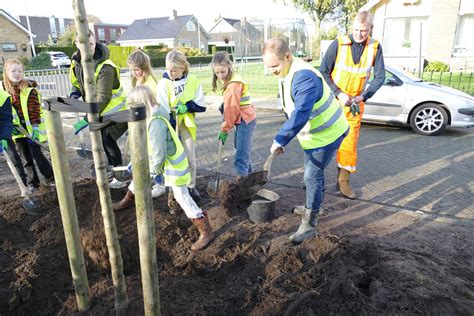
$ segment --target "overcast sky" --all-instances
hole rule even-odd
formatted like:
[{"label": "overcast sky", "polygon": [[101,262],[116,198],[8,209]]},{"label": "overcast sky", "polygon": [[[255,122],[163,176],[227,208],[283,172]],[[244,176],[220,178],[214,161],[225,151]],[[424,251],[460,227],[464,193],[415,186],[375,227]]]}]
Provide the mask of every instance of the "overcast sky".
[{"label": "overcast sky", "polygon": [[[178,15],[194,14],[207,31],[213,25],[214,21],[220,14],[224,17],[238,19],[245,18],[291,18],[296,17],[305,19],[307,23],[311,22],[306,14],[299,12],[291,6],[284,6],[281,0],[236,0],[232,1],[214,0],[177,0],[173,1],[151,0],[112,1],[108,0],[84,0],[87,13],[99,17],[104,23],[131,24],[134,20],[152,17],[160,17],[170,15],[172,9],[178,10]],[[26,14],[34,16],[53,16],[64,18],[73,18],[72,1],[64,0],[0,0],[0,8],[15,17]]]}]

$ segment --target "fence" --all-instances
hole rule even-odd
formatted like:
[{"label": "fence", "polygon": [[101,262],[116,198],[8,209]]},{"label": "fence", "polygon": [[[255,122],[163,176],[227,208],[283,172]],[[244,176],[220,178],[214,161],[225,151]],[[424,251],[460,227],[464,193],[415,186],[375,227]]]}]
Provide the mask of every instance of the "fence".
[{"label": "fence", "polygon": [[[235,63],[235,70],[246,80],[249,85],[251,95],[261,97],[276,97],[278,93],[278,81],[276,77],[271,75],[266,74],[263,64],[261,61]],[[71,84],[69,80],[68,69],[52,69],[48,70],[34,70],[25,72],[25,77],[34,80],[38,83],[38,89],[44,97],[53,96],[67,96],[71,88]],[[473,72],[460,72],[456,73],[450,72],[425,72],[422,76],[422,80],[436,83],[457,89],[474,96]],[[203,89],[206,94],[212,94],[212,70],[209,64],[201,64],[197,65],[192,65],[190,72],[195,75],[201,82]],[[121,82],[127,92],[131,89],[130,78],[128,71],[121,73]],[[156,68],[155,71],[159,78],[161,78],[165,70],[164,68]],[[215,93],[220,94],[220,90]]]}]

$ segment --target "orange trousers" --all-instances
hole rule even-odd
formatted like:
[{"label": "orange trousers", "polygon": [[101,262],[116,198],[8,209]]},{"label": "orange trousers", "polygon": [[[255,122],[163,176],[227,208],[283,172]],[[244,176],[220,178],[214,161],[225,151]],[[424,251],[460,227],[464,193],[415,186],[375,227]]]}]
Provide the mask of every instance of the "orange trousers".
[{"label": "orange trousers", "polygon": [[350,110],[350,106],[343,106],[344,113],[346,117],[350,127],[349,134],[345,137],[338,150],[336,156],[336,161],[339,168],[345,169],[352,173],[356,171],[357,155],[357,144],[358,142],[361,123],[361,119],[364,109],[364,104],[362,101],[360,104],[360,114],[358,114],[354,117]]}]

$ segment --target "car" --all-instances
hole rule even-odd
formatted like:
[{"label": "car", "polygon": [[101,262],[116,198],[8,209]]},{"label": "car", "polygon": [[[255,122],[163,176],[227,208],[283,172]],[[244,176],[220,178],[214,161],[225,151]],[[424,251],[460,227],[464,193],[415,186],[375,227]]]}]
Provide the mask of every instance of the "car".
[{"label": "car", "polygon": [[396,68],[386,65],[386,78],[384,83],[374,96],[366,101],[362,122],[370,122],[409,125],[418,134],[429,136],[438,135],[448,126],[455,127],[474,127],[474,97],[455,89],[428,82]]},{"label": "car", "polygon": [[70,59],[65,53],[57,51],[48,51],[50,52],[45,52],[50,55],[51,63],[53,67],[58,67],[56,68],[65,67],[69,67],[71,63],[71,61]]}]

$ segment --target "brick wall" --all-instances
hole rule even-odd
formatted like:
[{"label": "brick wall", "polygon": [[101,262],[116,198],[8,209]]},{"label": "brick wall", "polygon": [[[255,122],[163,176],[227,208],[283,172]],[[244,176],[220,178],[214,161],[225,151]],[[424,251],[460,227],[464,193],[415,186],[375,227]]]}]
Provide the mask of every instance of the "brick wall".
[{"label": "brick wall", "polygon": [[[0,65],[3,65],[4,61],[11,58],[17,58],[22,56],[30,59],[32,58],[31,47],[29,42],[29,38],[28,34],[14,24],[3,16],[0,16],[0,30],[2,30],[0,33]],[[3,51],[3,43],[11,43],[16,45],[16,51]],[[26,46],[26,52],[21,48]]]}]

